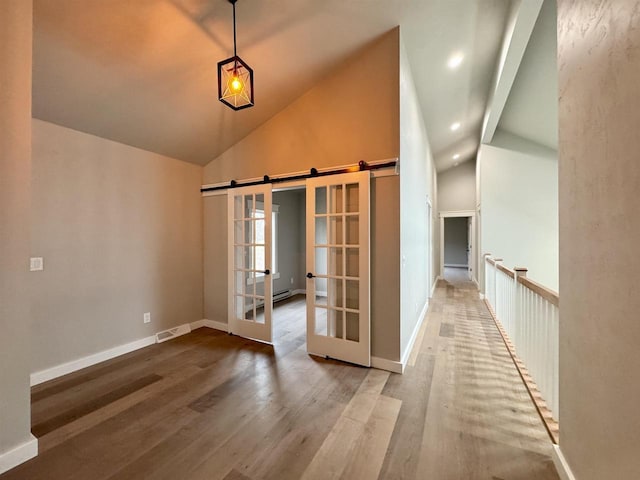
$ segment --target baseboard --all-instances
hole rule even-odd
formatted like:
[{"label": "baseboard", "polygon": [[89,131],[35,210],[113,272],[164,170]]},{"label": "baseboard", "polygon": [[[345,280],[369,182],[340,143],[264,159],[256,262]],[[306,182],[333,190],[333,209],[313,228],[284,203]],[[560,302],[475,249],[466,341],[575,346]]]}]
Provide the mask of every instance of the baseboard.
[{"label": "baseboard", "polygon": [[437,276],[434,281],[432,287],[430,295],[430,298],[433,298],[438,283],[441,278],[440,276]]},{"label": "baseboard", "polygon": [[31,438],[27,441],[8,451],[0,454],[0,474],[1,474],[37,456],[38,454],[38,439],[31,434]]},{"label": "baseboard", "polygon": [[468,265],[460,264],[445,264],[444,267],[457,268],[468,268]]},{"label": "baseboard", "polygon": [[30,374],[30,386],[34,386],[59,377],[99,363],[131,352],[148,346],[156,343],[156,336],[152,335],[141,339],[87,356]]},{"label": "baseboard", "polygon": [[568,463],[563,455],[559,445],[554,444],[552,451],[552,458],[561,480],[576,480],[576,478],[573,474],[570,468]]},{"label": "baseboard", "polygon": [[297,290],[292,290],[291,295],[306,295],[306,290],[304,289],[295,289]]},{"label": "baseboard", "polygon": [[191,329],[193,330],[204,327],[218,330],[228,332],[228,324],[223,322],[213,320],[204,319],[191,323]]},{"label": "baseboard", "polygon": [[402,370],[404,371],[406,365],[413,349],[420,329],[426,317],[429,305],[429,301],[427,300],[424,305],[417,322],[415,326],[409,341],[405,350],[401,357]]},{"label": "baseboard", "polygon": [[378,369],[389,371],[393,373],[397,373],[402,374],[404,370],[404,366],[402,362],[390,360],[378,357],[371,356],[371,367]]}]

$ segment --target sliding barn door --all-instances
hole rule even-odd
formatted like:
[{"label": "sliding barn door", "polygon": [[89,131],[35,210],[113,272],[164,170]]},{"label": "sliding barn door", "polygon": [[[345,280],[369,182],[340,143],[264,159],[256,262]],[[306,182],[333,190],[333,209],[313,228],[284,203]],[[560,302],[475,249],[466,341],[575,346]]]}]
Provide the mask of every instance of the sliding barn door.
[{"label": "sliding barn door", "polygon": [[306,194],[307,198],[307,344],[308,352],[370,367],[370,287],[369,264],[369,228],[370,172],[356,172],[346,174],[312,178],[307,180]]},{"label": "sliding barn door", "polygon": [[272,251],[272,198],[271,185],[259,185],[228,190],[228,252],[229,296],[228,317],[230,332],[237,335],[267,342],[272,342],[272,278],[271,273]]}]

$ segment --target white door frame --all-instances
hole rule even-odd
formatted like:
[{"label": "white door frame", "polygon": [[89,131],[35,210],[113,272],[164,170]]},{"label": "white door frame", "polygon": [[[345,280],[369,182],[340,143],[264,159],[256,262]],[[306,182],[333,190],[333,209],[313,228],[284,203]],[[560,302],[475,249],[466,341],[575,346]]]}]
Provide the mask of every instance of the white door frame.
[{"label": "white door frame", "polygon": [[[227,260],[228,288],[228,331],[233,334],[271,344],[273,335],[272,314],[273,299],[272,274],[272,184],[261,184],[259,185],[239,187],[228,193],[227,200],[227,227],[228,243],[227,248],[228,256]],[[252,222],[254,229],[256,220],[245,218],[245,195],[252,195],[252,201],[258,202],[257,197],[261,193],[263,197],[264,219],[265,228],[264,251],[265,259],[262,296],[264,304],[264,323],[257,322],[257,310],[256,306],[260,297],[257,291],[257,271],[254,264],[247,270],[245,254],[246,249],[245,226],[248,219]],[[236,251],[236,222],[240,222],[242,239],[242,257],[241,282],[236,277],[236,262],[238,253]],[[245,318],[246,298],[252,298],[253,304],[253,314],[252,319]],[[243,214],[241,219],[236,219],[235,212],[237,206],[235,200],[239,195]],[[242,291],[245,292],[247,285],[251,285],[253,294],[243,293],[237,296],[235,291],[238,285],[242,285]],[[238,318],[238,297],[242,298],[242,318]],[[253,279],[246,280],[246,271],[252,275]],[[251,235],[251,244],[255,245],[254,240],[254,235]],[[252,208],[256,209],[256,205],[252,203]],[[252,256],[256,253],[252,250]]]},{"label": "white door frame", "polygon": [[427,285],[429,298],[431,298],[431,294],[433,291],[433,286],[434,282],[433,275],[433,259],[434,255],[433,242],[433,232],[434,228],[433,215],[433,208],[431,200],[428,194],[427,197],[427,226],[428,230],[427,239],[428,243],[427,250],[427,265],[428,281]]},{"label": "white door frame", "polygon": [[476,246],[474,240],[476,229],[476,212],[473,210],[463,210],[459,211],[442,211],[439,213],[440,221],[440,274],[441,278],[444,278],[444,255],[445,247],[444,238],[445,218],[464,217],[471,217],[472,225],[472,234],[468,241],[471,248],[471,259],[472,281],[477,281],[476,260],[477,257],[476,252]]},{"label": "white door frame", "polygon": [[[343,174],[307,179],[306,221],[307,303],[307,350],[309,354],[328,357],[369,367],[371,363],[370,278],[370,193],[371,175],[367,170]],[[346,187],[342,189],[342,209],[332,213],[330,205],[329,187],[333,185],[342,186],[348,184],[358,184],[358,208],[351,214],[347,208]],[[332,274],[328,264],[325,273],[319,274],[316,270],[316,250],[330,249],[342,249],[342,263],[338,271]],[[317,309],[338,312],[342,320],[340,324],[341,335],[331,334],[328,319],[326,323],[325,333],[316,332]],[[327,302],[323,305],[316,302],[316,278],[337,279],[341,284],[341,292],[335,296],[331,294],[331,287],[327,285]],[[346,217],[353,214],[358,220],[358,240],[354,243],[350,243],[347,238]],[[348,276],[346,249],[350,248],[358,252],[358,272],[352,277]],[[329,234],[325,240],[317,243],[316,236],[316,217],[326,217]],[[327,188],[326,213],[315,212],[316,188]],[[336,214],[343,219],[340,228],[342,239],[335,242],[331,239],[332,229],[329,219]],[[354,339],[348,339],[347,320],[349,313],[356,313],[358,322],[358,336]],[[348,303],[347,282],[357,283],[358,298],[357,305],[350,307]],[[334,308],[330,305],[332,297],[341,299]]]}]

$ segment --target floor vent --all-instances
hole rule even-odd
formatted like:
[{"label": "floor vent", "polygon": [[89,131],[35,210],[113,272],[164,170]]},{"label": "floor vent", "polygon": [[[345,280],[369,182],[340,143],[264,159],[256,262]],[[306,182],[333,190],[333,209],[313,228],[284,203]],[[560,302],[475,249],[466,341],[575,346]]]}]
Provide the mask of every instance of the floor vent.
[{"label": "floor vent", "polygon": [[156,334],[157,343],[161,343],[185,334],[190,333],[191,329],[189,324],[185,324],[178,327],[163,331]]}]

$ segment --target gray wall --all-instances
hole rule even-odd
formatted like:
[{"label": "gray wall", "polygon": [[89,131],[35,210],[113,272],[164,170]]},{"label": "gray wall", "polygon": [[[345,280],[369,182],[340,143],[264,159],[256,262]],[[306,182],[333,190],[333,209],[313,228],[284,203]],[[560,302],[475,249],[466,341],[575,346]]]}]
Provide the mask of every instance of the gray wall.
[{"label": "gray wall", "polygon": [[0,4],[0,222],[0,350],[0,456],[30,439],[30,390],[29,386],[30,346],[29,338],[30,328],[28,267],[29,263],[29,229],[31,149],[31,83],[32,5],[30,0],[3,0]]},{"label": "gray wall", "polygon": [[306,245],[305,241],[306,235],[300,235],[306,232],[306,224],[304,220],[306,216],[306,201],[305,190],[277,192],[273,193],[273,204],[279,205],[278,234],[278,271],[281,277],[273,280],[273,292],[277,293],[284,290],[305,289],[306,283],[306,278],[303,273],[306,254]]},{"label": "gray wall", "polygon": [[[33,120],[33,164],[32,255],[44,257],[45,271],[32,276],[34,293],[32,305],[33,323],[31,342],[33,346],[32,371],[37,371],[152,335],[159,331],[202,319],[202,202],[199,191],[203,167],[183,162],[38,120]],[[143,324],[143,312],[151,312],[152,323]]]},{"label": "gray wall", "polygon": [[468,245],[468,227],[469,217],[449,217],[444,219],[444,260],[445,266],[468,266],[468,261],[467,251]]},{"label": "gray wall", "polygon": [[560,109],[559,171],[560,193],[560,279],[561,298],[560,319],[560,448],[578,480],[625,479],[638,478],[640,470],[640,415],[638,410],[640,358],[640,296],[638,290],[640,219],[638,212],[640,185],[640,150],[638,89],[640,72],[640,1],[616,2],[560,0],[558,19]]},{"label": "gray wall", "polygon": [[440,211],[458,211],[467,210],[474,211],[476,208],[476,169],[475,160],[470,160],[448,170],[438,173],[437,179],[438,183],[438,203]]}]

